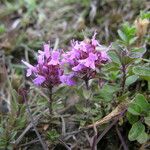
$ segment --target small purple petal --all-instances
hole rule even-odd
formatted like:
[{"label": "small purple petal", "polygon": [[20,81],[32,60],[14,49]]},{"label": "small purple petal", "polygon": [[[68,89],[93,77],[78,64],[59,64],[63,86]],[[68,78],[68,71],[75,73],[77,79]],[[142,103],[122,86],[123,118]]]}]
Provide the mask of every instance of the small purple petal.
[{"label": "small purple petal", "polygon": [[89,55],[88,59],[92,61],[94,61],[98,59],[97,55],[92,53],[89,53]]},{"label": "small purple petal", "polygon": [[44,50],[46,58],[49,58],[50,56],[50,48],[49,44],[44,44]]},{"label": "small purple petal", "polygon": [[61,82],[70,86],[71,86],[75,85],[75,81],[73,79],[73,75],[71,74],[69,75],[64,75],[60,76],[60,80]]},{"label": "small purple petal", "polygon": [[33,71],[29,68],[28,70],[27,68],[27,74],[26,75],[27,77],[31,76],[32,72]]},{"label": "small purple petal", "polygon": [[48,65],[58,65],[59,63],[59,61],[60,53],[56,51],[52,53],[52,58],[50,62],[49,61]]},{"label": "small purple petal", "polygon": [[98,58],[96,54],[90,53],[89,52],[89,57],[83,60],[78,61],[83,64],[83,65],[92,69],[95,69],[95,60],[99,59]]},{"label": "small purple petal", "polygon": [[110,60],[109,56],[107,55],[106,51],[101,51],[101,57],[102,61],[106,61]]},{"label": "small purple petal", "polygon": [[80,44],[80,50],[85,51],[83,52],[87,52],[87,43],[84,42],[86,41],[82,41]]},{"label": "small purple petal", "polygon": [[40,85],[46,80],[45,77],[44,77],[40,75],[38,75],[33,81],[35,85]]},{"label": "small purple petal", "polygon": [[95,32],[91,40],[92,45],[95,46],[100,45],[96,39],[96,37],[97,33]]},{"label": "small purple petal", "polygon": [[74,71],[81,71],[82,70],[84,66],[81,64],[79,64],[71,69]]},{"label": "small purple petal", "polygon": [[38,56],[38,63],[40,64],[44,64],[44,56],[45,55],[41,54]]},{"label": "small purple petal", "polygon": [[21,61],[29,68],[33,70],[36,68],[27,62],[23,60]]},{"label": "small purple petal", "polygon": [[28,67],[26,76],[29,77],[33,72],[37,72],[37,71],[36,67],[33,66],[27,62],[22,60],[23,63]]}]

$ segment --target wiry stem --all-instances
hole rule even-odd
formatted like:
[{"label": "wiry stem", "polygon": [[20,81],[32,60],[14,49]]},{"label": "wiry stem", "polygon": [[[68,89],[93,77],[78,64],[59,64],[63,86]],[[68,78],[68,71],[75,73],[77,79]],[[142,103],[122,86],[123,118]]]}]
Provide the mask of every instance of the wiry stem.
[{"label": "wiry stem", "polygon": [[89,90],[89,80],[87,78],[85,81],[86,89]]},{"label": "wiry stem", "polygon": [[116,125],[116,130],[119,138],[124,149],[124,150],[128,150],[128,148],[120,132],[118,128],[118,125]]},{"label": "wiry stem", "polygon": [[104,136],[118,121],[118,118],[116,119],[105,129],[97,139],[96,143],[98,144],[98,143]]},{"label": "wiry stem", "polygon": [[51,116],[53,112],[52,106],[53,102],[52,95],[52,87],[50,87],[49,90],[49,99],[48,104],[49,102],[49,108],[48,106],[49,110],[49,112]]},{"label": "wiry stem", "polygon": [[125,89],[126,75],[126,65],[123,64],[122,67],[122,76],[121,89],[121,96],[123,94]]},{"label": "wiry stem", "polygon": [[[89,93],[90,92],[89,89],[90,91],[89,84],[89,79],[85,79],[85,83],[86,89]],[[85,105],[86,108],[88,106],[89,98],[86,98]]]},{"label": "wiry stem", "polygon": [[42,146],[43,150],[48,150],[47,146],[45,145],[37,129],[33,118],[31,113],[30,108],[26,99],[25,93],[24,95],[22,92],[24,101],[26,104],[28,113],[33,127],[38,138]]}]

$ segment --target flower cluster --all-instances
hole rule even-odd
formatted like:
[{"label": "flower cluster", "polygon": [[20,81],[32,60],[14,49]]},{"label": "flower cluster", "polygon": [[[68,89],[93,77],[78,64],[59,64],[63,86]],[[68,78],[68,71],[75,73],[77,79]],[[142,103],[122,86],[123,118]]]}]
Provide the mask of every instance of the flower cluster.
[{"label": "flower cluster", "polygon": [[[38,53],[38,60],[37,58],[38,63],[35,65],[34,66],[30,64],[25,61],[22,60],[23,63],[28,67],[26,76],[28,77],[32,75],[34,79],[33,78],[33,83],[36,85],[41,85],[45,87],[52,87],[54,86],[62,83],[63,75],[63,68],[62,70],[61,65],[60,53],[59,51],[55,51],[52,49],[50,49],[49,44],[44,44],[44,51],[39,50]],[[71,86],[73,83],[73,81],[69,80],[69,77],[68,79]]]},{"label": "flower cluster", "polygon": [[[96,33],[95,33],[90,41],[89,39],[82,41],[72,41],[71,46],[71,51],[70,51],[63,55],[63,62],[67,64],[69,64],[69,66],[71,69],[74,75],[75,76],[80,77],[85,80],[89,80],[89,79],[93,78],[96,73],[96,68],[99,68],[99,70],[101,66],[110,60],[107,54],[107,49],[101,46],[95,38],[96,37]],[[99,49],[96,48],[98,47]]]},{"label": "flower cluster", "polygon": [[[58,51],[54,51],[52,48],[51,50],[48,44],[44,44],[44,51],[38,51],[38,63],[34,66],[22,60],[23,63],[28,67],[27,72],[27,77],[31,76],[31,74],[34,78],[33,81],[35,85],[41,85],[45,87],[52,87],[59,84],[64,83],[71,86],[76,84],[75,83],[74,78],[80,77],[81,78],[85,80],[88,80],[95,77],[96,72],[96,68],[99,68],[99,70],[103,63],[104,64],[109,61],[109,57],[108,57],[106,48],[103,48],[98,42],[95,38],[96,34],[97,33],[95,33],[91,40],[77,41],[72,41],[71,47],[71,51],[69,51],[63,54],[61,59],[61,53]],[[64,73],[64,64],[68,64],[71,69],[71,71],[68,75]],[[99,51],[97,48],[98,46],[100,49]]]}]

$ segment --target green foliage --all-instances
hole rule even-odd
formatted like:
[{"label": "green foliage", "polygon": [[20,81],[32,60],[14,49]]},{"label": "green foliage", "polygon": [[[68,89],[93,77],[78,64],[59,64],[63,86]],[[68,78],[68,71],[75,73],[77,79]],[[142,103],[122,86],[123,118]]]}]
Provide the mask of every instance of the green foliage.
[{"label": "green foliage", "polygon": [[148,102],[142,94],[137,94],[135,97],[134,101],[131,103],[128,109],[129,112],[134,115],[142,115],[142,113],[148,113],[146,112],[150,111],[150,104]]},{"label": "green foliage", "polygon": [[148,135],[145,131],[145,127],[143,123],[141,121],[140,117],[144,119],[146,125],[147,124],[149,127],[150,120],[149,116],[150,108],[150,103],[148,103],[148,102],[142,94],[137,94],[135,97],[134,101],[131,103],[128,109],[127,117],[129,121],[132,125],[132,127],[129,132],[129,135],[128,136],[130,141],[132,141],[136,140],[140,143],[145,143],[148,139]]},{"label": "green foliage", "polygon": [[130,23],[127,22],[123,24],[121,30],[119,28],[118,33],[118,34],[121,40],[121,43],[128,46],[129,45],[133,44],[137,39],[136,35],[135,37],[136,30],[134,26],[128,24]]},{"label": "green foliage", "polygon": [[126,84],[125,82],[126,86],[128,86],[135,82],[135,80],[136,82],[139,77],[136,75],[132,75],[126,78]]},{"label": "green foliage", "polygon": [[145,11],[140,11],[140,18],[143,19],[150,19],[150,11],[144,12]]},{"label": "green foliage", "polygon": [[146,124],[150,127],[150,116],[146,117],[144,117],[145,123]]},{"label": "green foliage", "polygon": [[141,58],[146,51],[147,50],[143,47],[135,47],[131,49],[129,56],[132,58]]},{"label": "green foliage", "polygon": [[139,76],[144,79],[150,81],[150,68],[141,66],[134,66],[133,68],[133,72],[134,74]]},{"label": "green foliage", "polygon": [[145,143],[148,139],[148,135],[145,131],[145,126],[139,121],[133,124],[131,129],[130,129],[128,137],[130,141],[132,141],[136,140],[140,143]]},{"label": "green foliage", "polygon": [[24,0],[25,5],[27,8],[28,9],[28,13],[32,13],[36,8],[37,4],[36,6],[36,0]]},{"label": "green foliage", "polygon": [[65,0],[63,1],[67,4],[71,4],[78,3],[83,7],[88,7],[90,3],[90,0],[81,0],[83,1],[77,0]]},{"label": "green foliage", "polygon": [[100,91],[98,92],[100,93],[96,93],[94,96],[95,99],[99,99],[100,100],[101,98],[102,101],[109,102],[113,99],[113,94],[120,89],[116,86],[114,85],[104,85]]},{"label": "green foliage", "polygon": [[139,120],[139,116],[135,115],[134,116],[132,112],[131,114],[128,110],[126,117],[127,115],[127,118],[130,124],[133,124]]},{"label": "green foliage", "polygon": [[[148,48],[144,45],[149,45],[150,40],[149,35],[144,35],[143,39],[140,39],[140,47],[139,44],[139,40],[136,35],[136,29],[134,25],[127,22],[125,22],[118,31],[119,39],[115,41],[115,34],[109,28],[107,44],[111,38],[114,40],[112,44],[111,50],[108,51],[111,60],[109,64],[104,65],[102,70],[98,70],[99,73],[94,80],[90,80],[90,90],[85,89],[85,84],[81,81],[79,81],[77,86],[73,87],[69,87],[61,86],[54,89],[53,97],[55,102],[53,103],[54,117],[59,118],[59,111],[65,110],[67,108],[72,105],[70,110],[64,111],[65,124],[68,126],[67,117],[71,118],[73,121],[78,123],[80,127],[84,127],[96,121],[101,119],[111,112],[120,102],[124,101],[124,102],[128,101],[130,104],[127,110],[126,116],[123,116],[132,126],[129,132],[129,140],[134,141],[136,140],[140,143],[144,143],[148,140],[148,136],[150,123],[150,106],[148,96],[148,87],[144,92],[140,89],[143,79],[150,83],[150,72],[149,67],[150,61],[147,54]],[[89,36],[93,30],[91,27],[94,23],[98,21],[96,17],[99,16],[99,6],[90,7],[93,1],[87,0],[67,0],[58,2],[57,0],[51,1],[23,0],[8,0],[3,2],[4,8],[2,7],[0,11],[0,18],[7,16],[7,20],[12,17],[10,24],[19,19],[19,29],[14,32],[19,33],[16,43],[17,47],[15,47],[14,52],[17,48],[19,52],[22,48],[29,52],[29,59],[34,60],[30,55],[34,50],[39,49],[43,41],[47,41],[52,37],[52,48],[53,46],[53,39],[62,33],[63,35],[59,37],[60,41],[59,46],[64,43],[63,47],[67,48],[66,44],[72,37],[76,39],[84,38],[82,32],[76,32],[76,21],[82,16],[83,21],[88,31]],[[12,96],[11,103],[11,113],[1,117],[0,124],[0,149],[12,149],[11,143],[23,132],[30,120],[27,115],[26,108],[17,92],[11,89]],[[30,106],[34,115],[39,114],[37,115],[47,116],[47,112],[43,111],[47,108],[47,98],[35,94],[42,92],[48,94],[44,90],[39,88],[37,93],[32,91],[28,93],[31,100]],[[43,132],[41,136],[46,136],[46,142],[52,143],[58,140],[58,139],[61,134],[57,129],[59,120],[58,118],[56,125],[57,127],[51,127],[51,121],[50,124],[51,130]],[[107,32],[107,22],[105,22],[105,18],[101,17],[98,26],[106,29],[98,34],[101,39],[106,39],[105,33]],[[21,69],[23,68],[21,64],[12,64],[13,72],[20,74],[22,73]],[[150,12],[141,11],[139,17],[142,19],[150,19]],[[2,35],[7,31],[5,23],[0,25],[0,35]],[[89,27],[89,21],[94,9],[95,9],[95,16],[94,21]],[[82,13],[76,14],[74,7],[76,4],[79,12],[78,7],[83,8]],[[109,5],[106,0],[102,1],[102,5]],[[113,22],[113,18],[110,15],[108,22]],[[125,76],[123,76],[123,67],[125,67]],[[70,28],[72,19],[74,25]],[[18,73],[15,68],[21,68]],[[48,116],[45,121],[49,121],[50,117]],[[30,89],[35,89],[32,85]],[[114,22],[118,24],[117,19]],[[27,141],[24,138],[22,142]],[[65,6],[60,8],[57,6],[64,6]],[[102,40],[101,43],[106,42]],[[103,127],[100,126],[101,131]],[[74,128],[70,130],[74,131]]]},{"label": "green foliage", "polygon": [[12,91],[13,100],[11,102],[11,112],[6,116],[0,116],[1,117],[0,124],[0,149],[6,149],[11,150],[13,146],[11,143],[14,142],[14,141],[16,137],[22,129],[25,128],[27,121],[27,116],[25,106],[24,104],[19,104],[19,96],[15,90]]},{"label": "green foliage", "polygon": [[58,139],[59,135],[60,136],[58,132],[54,129],[52,129],[52,130],[47,132],[47,138],[52,141],[56,141],[54,140]]},{"label": "green foliage", "polygon": [[6,32],[6,29],[4,25],[2,23],[0,26],[0,35],[1,35]]}]

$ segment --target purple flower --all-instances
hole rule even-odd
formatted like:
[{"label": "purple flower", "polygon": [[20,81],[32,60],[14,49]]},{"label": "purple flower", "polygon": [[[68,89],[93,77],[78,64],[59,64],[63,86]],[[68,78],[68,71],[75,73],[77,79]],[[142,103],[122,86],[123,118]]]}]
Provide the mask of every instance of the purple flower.
[{"label": "purple flower", "polygon": [[33,81],[35,85],[40,85],[46,80],[44,76],[38,75]]},{"label": "purple flower", "polygon": [[106,47],[101,50],[97,50],[97,47],[102,47],[96,39],[96,34],[95,32],[91,40],[77,41],[72,41],[71,44],[71,50],[67,52],[67,53],[63,55],[63,61],[64,65],[65,63],[69,65],[69,67],[72,71],[74,75],[75,76],[84,78],[89,79],[93,78],[93,73],[95,76],[96,70],[96,68],[99,68],[99,70],[102,66],[102,64],[107,63],[110,59],[108,55],[107,54],[108,48],[106,48]]},{"label": "purple flower", "polygon": [[36,67],[35,67],[28,63],[22,60],[23,63],[28,67],[26,76],[28,77],[32,75],[31,74],[34,72],[38,72],[37,71]]},{"label": "purple flower", "polygon": [[59,63],[60,53],[56,51],[54,52],[52,52],[52,54],[50,62],[49,61],[48,65],[58,65]]},{"label": "purple flower", "polygon": [[[95,62],[98,58],[96,54],[90,53],[89,52],[89,57],[83,60],[78,61],[83,64],[85,66],[94,70],[95,70]],[[80,65],[80,64],[79,63],[79,65]]]},{"label": "purple flower", "polygon": [[47,59],[50,57],[50,49],[49,44],[44,44],[44,52]]},{"label": "purple flower", "polygon": [[72,68],[72,70],[77,72],[82,70],[84,67],[84,65],[82,64],[78,64],[78,65]]},{"label": "purple flower", "polygon": [[60,60],[60,52],[51,50],[48,44],[44,44],[44,50],[42,51],[40,50],[38,51],[37,64],[34,65],[34,66],[30,64],[25,61],[22,60],[22,61],[27,67],[27,73],[26,75],[27,77],[32,76],[33,78],[33,83],[38,86],[41,85],[45,87],[52,87],[58,85],[62,83],[60,78],[63,74],[63,71]]},{"label": "purple flower", "polygon": [[70,86],[71,86],[75,85],[74,76],[75,75],[72,74],[68,75],[64,75],[60,76],[60,78],[61,82]]}]

